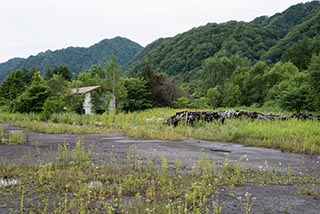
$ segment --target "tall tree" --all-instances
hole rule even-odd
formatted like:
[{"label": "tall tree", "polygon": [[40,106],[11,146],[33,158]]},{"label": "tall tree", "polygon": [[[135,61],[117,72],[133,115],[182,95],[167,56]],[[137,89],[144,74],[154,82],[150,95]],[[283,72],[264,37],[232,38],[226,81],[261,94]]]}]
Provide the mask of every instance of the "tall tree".
[{"label": "tall tree", "polygon": [[237,67],[248,67],[252,64],[251,63],[247,58],[243,58],[238,55],[234,55],[230,57],[223,56],[225,57],[211,57],[209,58],[204,62],[202,71],[200,73],[200,78],[202,81],[202,87],[204,91],[206,91],[211,88],[214,87],[219,86],[223,86],[224,82],[236,71]]},{"label": "tall tree", "polygon": [[43,104],[50,95],[50,90],[43,78],[41,77],[40,72],[36,72],[33,76],[31,85],[27,87],[25,91],[21,94],[17,98],[15,101],[14,110],[18,112],[24,112],[28,113],[31,112],[35,112],[37,113],[42,111]]},{"label": "tall tree", "polygon": [[24,91],[30,83],[32,78],[32,73],[27,70],[23,69],[24,70],[17,70],[10,73],[5,80],[0,86],[0,104],[1,106],[5,106],[9,109],[7,110],[12,110],[12,106],[15,102],[15,100],[20,94],[24,92]]},{"label": "tall tree", "polygon": [[61,65],[60,66],[56,66],[51,72],[50,68],[45,74],[45,79],[47,79],[47,80],[53,77],[54,73],[56,75],[58,75],[64,78],[65,80],[70,81],[72,80],[72,74],[68,68],[68,67]]},{"label": "tall tree", "polygon": [[119,80],[120,80],[120,72],[121,70],[116,58],[113,54],[112,54],[107,62],[105,69],[105,74],[106,78],[105,80],[106,88],[112,91],[111,97],[106,100],[112,104],[113,101],[114,103],[114,107],[118,110],[120,110],[123,104],[126,95],[124,86],[123,85]]},{"label": "tall tree", "polygon": [[122,80],[127,91],[127,97],[123,107],[124,110],[128,112],[129,111],[133,111],[146,109],[152,107],[151,93],[149,92],[147,88],[146,82],[147,81],[136,78],[126,78]]},{"label": "tall tree", "polygon": [[259,61],[248,71],[247,76],[244,83],[244,88],[243,92],[244,92],[245,103],[242,104],[249,105],[255,104],[260,106],[263,105],[265,99],[266,93],[264,85],[265,83],[263,75],[267,72],[269,68],[268,67],[266,63],[262,61]]},{"label": "tall tree", "polygon": [[313,56],[309,67],[308,69],[309,79],[311,90],[311,91],[310,97],[312,101],[313,99],[313,103],[316,110],[320,110],[320,83],[320,54]]},{"label": "tall tree", "polygon": [[8,75],[4,82],[1,84],[0,89],[0,95],[1,99],[13,100],[14,99],[21,93],[23,92],[28,83],[27,84],[26,77],[27,73],[21,70],[16,70],[18,71],[14,71]]},{"label": "tall tree", "polygon": [[308,100],[309,88],[306,80],[306,76],[305,73],[299,73],[296,75],[291,77],[289,81],[282,81],[285,86],[282,90],[278,91],[279,95],[278,96],[278,102],[280,107],[287,110],[300,112],[302,110],[311,110],[310,105]]}]

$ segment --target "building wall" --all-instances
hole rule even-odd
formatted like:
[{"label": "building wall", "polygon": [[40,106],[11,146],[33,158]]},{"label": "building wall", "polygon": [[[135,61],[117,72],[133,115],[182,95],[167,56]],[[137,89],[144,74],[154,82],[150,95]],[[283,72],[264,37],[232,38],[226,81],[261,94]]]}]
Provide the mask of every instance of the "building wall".
[{"label": "building wall", "polygon": [[93,106],[91,102],[91,94],[90,92],[85,94],[85,99],[83,105],[83,109],[84,107],[85,114],[92,114],[92,106]]},{"label": "building wall", "polygon": [[[90,101],[92,100],[91,97],[91,93],[89,92],[85,94],[85,99],[83,103],[83,107],[85,114],[90,114],[94,113],[92,108],[93,106],[92,102]],[[116,109],[115,102],[115,97],[112,93],[111,96],[112,94],[111,99],[108,107],[109,109],[107,110],[111,111],[114,111]]]}]

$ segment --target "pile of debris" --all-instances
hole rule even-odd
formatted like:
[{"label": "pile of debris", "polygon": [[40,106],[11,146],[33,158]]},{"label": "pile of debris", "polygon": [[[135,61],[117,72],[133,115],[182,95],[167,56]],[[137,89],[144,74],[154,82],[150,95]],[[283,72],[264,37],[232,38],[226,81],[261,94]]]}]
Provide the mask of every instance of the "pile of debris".
[{"label": "pile of debris", "polygon": [[182,119],[186,124],[193,124],[198,121],[203,121],[210,122],[214,121],[221,120],[222,124],[224,123],[225,119],[229,119],[246,117],[253,120],[258,119],[270,121],[277,120],[275,119],[282,120],[286,120],[292,118],[307,120],[315,120],[320,121],[320,116],[315,116],[311,114],[296,113],[288,115],[280,114],[268,114],[243,110],[225,110],[227,111],[213,112],[215,111],[192,112],[186,111],[178,112],[174,115],[169,118],[165,123],[167,125],[177,126]]}]

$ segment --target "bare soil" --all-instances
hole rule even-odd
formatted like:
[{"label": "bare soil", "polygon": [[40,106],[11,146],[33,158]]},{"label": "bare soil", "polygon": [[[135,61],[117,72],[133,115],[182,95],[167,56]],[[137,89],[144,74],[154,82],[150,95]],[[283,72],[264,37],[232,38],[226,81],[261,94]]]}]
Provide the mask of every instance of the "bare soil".
[{"label": "bare soil", "polygon": [[[206,157],[216,162],[219,168],[225,160],[236,163],[238,160],[242,168],[254,171],[270,171],[282,173],[287,173],[309,175],[319,178],[320,174],[320,155],[307,155],[282,152],[278,150],[254,147],[248,147],[231,143],[212,142],[193,139],[188,139],[181,141],[153,140],[137,139],[130,138],[116,134],[97,135],[89,134],[84,135],[62,134],[44,134],[31,132],[27,143],[20,145],[9,145],[0,143],[0,162],[6,161],[8,163],[12,162],[17,163],[23,162],[30,165],[50,162],[54,161],[58,150],[58,145],[67,144],[71,149],[79,139],[84,143],[86,149],[93,146],[93,155],[96,163],[109,161],[111,154],[121,163],[126,161],[127,153],[134,148],[144,164],[146,163],[147,157],[151,157],[155,162],[160,164],[162,155],[167,158],[169,164],[173,164],[177,158],[181,160],[184,168],[191,168],[198,160],[201,153]],[[243,206],[238,198],[239,197],[245,198],[245,193],[249,191],[256,199],[252,206],[252,213],[266,213],[270,214],[275,213],[309,213],[320,214],[320,184],[313,187],[315,194],[310,195],[302,194],[301,187],[289,185],[270,185],[246,184],[246,185],[232,188],[228,187],[221,187],[218,194],[213,200],[218,200],[219,204],[222,208],[222,213],[245,213]],[[2,124],[4,131],[15,130],[24,130],[7,124]],[[0,213],[6,212],[0,208]]]}]

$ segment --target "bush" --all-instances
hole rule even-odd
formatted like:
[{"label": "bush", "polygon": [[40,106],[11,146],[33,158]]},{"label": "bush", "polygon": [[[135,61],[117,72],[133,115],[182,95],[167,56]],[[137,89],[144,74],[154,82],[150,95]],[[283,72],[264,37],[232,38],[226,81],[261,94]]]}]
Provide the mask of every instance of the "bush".
[{"label": "bush", "polygon": [[65,102],[60,99],[57,97],[51,97],[47,99],[44,104],[43,107],[42,115],[45,120],[49,119],[52,114],[62,112],[65,106]]},{"label": "bush", "polygon": [[177,98],[174,102],[173,104],[175,108],[185,108],[189,107],[190,103],[190,101],[187,97],[183,96],[184,97]]}]

